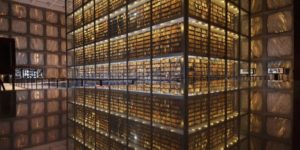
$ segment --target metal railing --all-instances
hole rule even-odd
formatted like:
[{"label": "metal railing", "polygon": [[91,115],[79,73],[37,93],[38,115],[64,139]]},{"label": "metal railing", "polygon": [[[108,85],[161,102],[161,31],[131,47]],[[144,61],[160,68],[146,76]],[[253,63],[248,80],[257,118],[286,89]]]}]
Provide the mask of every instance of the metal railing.
[{"label": "metal railing", "polygon": [[135,84],[136,79],[98,79],[90,78],[86,79],[78,78],[24,78],[20,79],[15,79],[15,85],[18,87],[29,89],[40,89],[59,88],[69,88],[93,86],[99,86],[116,85],[120,85]]}]

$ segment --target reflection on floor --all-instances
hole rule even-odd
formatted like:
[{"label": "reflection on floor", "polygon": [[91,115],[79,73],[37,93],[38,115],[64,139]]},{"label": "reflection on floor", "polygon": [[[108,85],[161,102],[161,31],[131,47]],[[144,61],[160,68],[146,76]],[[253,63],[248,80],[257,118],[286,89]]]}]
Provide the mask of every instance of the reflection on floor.
[{"label": "reflection on floor", "polygon": [[62,140],[62,141],[55,142],[47,144],[42,145],[29,148],[23,149],[26,150],[66,150],[66,144],[67,146],[66,140]]},{"label": "reflection on floor", "polygon": [[66,90],[60,89],[52,89],[50,90],[18,90],[16,94],[16,117],[12,118],[0,119],[0,144],[1,150],[21,149],[39,149],[35,146],[40,146],[47,143],[42,149],[57,149],[61,150],[66,149],[66,144],[63,144],[66,137],[66,114],[67,106],[66,95]]}]

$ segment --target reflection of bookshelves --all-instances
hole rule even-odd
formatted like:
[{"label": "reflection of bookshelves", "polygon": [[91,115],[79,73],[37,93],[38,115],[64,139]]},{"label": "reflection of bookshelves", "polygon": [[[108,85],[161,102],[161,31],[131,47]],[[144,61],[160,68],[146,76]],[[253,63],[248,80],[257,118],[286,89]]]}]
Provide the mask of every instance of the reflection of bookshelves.
[{"label": "reflection of bookshelves", "polygon": [[[1,137],[0,141],[1,145],[1,149],[28,149],[45,144],[48,144],[52,142],[56,142],[64,140],[66,137],[66,121],[67,109],[66,90],[60,89],[62,90],[56,89],[43,90],[17,90],[15,93],[14,102],[14,117],[10,116],[11,117],[5,119],[1,118]],[[0,98],[5,98],[2,94]]]},{"label": "reflection of bookshelves", "polygon": [[[241,38],[248,39],[238,34],[237,29],[242,24],[238,22],[240,8],[228,1],[213,0],[209,3],[205,0],[190,0],[188,6],[188,16],[184,15],[184,1],[176,0],[131,0],[127,1],[121,0],[102,1],[96,0],[91,4],[95,3],[95,17],[92,24],[88,17],[81,27],[77,27],[69,34],[74,35],[75,48],[69,50],[74,52],[75,64],[71,65],[78,73],[78,77],[99,79],[104,82],[94,87],[92,86],[74,89],[78,93],[71,104],[80,114],[84,109],[84,115],[79,114],[71,121],[78,132],[72,139],[77,142],[79,147],[84,146],[90,149],[96,149],[108,147],[114,149],[122,149],[126,148],[139,149],[182,149],[183,145],[187,144],[193,149],[226,148],[225,144],[236,140],[236,136],[241,133],[238,125],[241,109],[237,103],[241,101],[241,97],[248,97],[246,92],[239,95],[240,86],[236,79],[239,75],[241,59],[237,58],[241,50]],[[94,14],[82,11],[85,16],[93,16]],[[84,140],[84,134],[92,137]],[[182,142],[185,137],[189,137],[189,141]],[[84,35],[81,33],[84,28]]]}]

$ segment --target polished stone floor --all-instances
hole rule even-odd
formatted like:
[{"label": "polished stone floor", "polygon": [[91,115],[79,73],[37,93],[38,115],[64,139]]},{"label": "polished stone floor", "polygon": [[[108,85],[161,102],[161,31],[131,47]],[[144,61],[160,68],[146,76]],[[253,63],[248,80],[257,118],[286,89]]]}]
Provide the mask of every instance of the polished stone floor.
[{"label": "polished stone floor", "polygon": [[[45,150],[49,150],[53,149],[60,150],[66,149],[66,124],[67,118],[66,111],[67,109],[66,90],[57,89],[41,90],[23,90],[19,88],[16,92],[16,100],[9,103],[9,107],[6,108],[9,109],[16,110],[13,117],[8,117],[2,116],[0,119],[0,142],[1,150],[24,149],[30,150],[28,149],[36,150],[40,149]],[[9,101],[6,98],[4,102],[3,97],[0,97],[1,103]],[[9,87],[6,85],[7,89]]]}]

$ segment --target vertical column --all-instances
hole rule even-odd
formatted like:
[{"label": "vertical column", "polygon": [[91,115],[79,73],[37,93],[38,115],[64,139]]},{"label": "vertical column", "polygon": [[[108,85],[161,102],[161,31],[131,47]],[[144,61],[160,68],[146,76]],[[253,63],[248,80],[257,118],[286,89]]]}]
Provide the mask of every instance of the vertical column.
[{"label": "vertical column", "polygon": [[[237,95],[237,99],[238,119],[238,123],[237,128],[238,128],[237,132],[238,136],[238,141],[242,140],[241,139],[241,131],[240,133],[241,127],[241,101],[240,103],[241,95],[241,76],[240,72],[241,68],[241,0],[239,0],[238,3],[239,10],[238,17],[238,41],[237,56],[236,60],[238,61],[238,65],[237,69],[238,73],[238,77],[234,79],[237,79],[237,88],[238,90]],[[238,149],[241,149],[241,145],[239,141],[238,144]]]},{"label": "vertical column", "polygon": [[210,88],[211,80],[211,60],[210,62],[211,54],[211,0],[207,0],[208,8],[208,52],[208,63],[207,76],[208,90],[207,95],[208,93],[207,107],[208,119],[207,138],[207,145],[208,149],[212,148],[210,146],[211,141],[210,136],[210,118],[211,110],[210,112],[211,100]]},{"label": "vertical column", "polygon": [[189,89],[188,91],[189,86],[189,82],[188,75],[189,69],[188,65],[189,45],[188,46],[189,40],[188,36],[189,24],[189,0],[184,0],[183,9],[184,25],[183,23],[184,28],[183,35],[184,39],[183,42],[184,68],[183,73],[184,71],[184,77],[183,81],[184,85],[183,84],[184,95],[183,106],[184,110],[183,111],[184,116],[184,121],[183,134],[184,132],[183,141],[183,149],[188,150],[189,148],[188,144],[189,142],[189,132],[188,113],[188,101]]},{"label": "vertical column", "polygon": [[[130,135],[129,126],[129,102],[128,104],[129,100],[129,84],[128,86],[129,82],[128,83],[129,79],[128,76],[129,70],[128,72],[129,67],[128,63],[129,59],[128,40],[128,21],[129,23],[128,14],[128,8],[129,0],[126,0],[126,9],[125,14],[126,12],[125,16],[126,24],[126,77],[125,77],[126,79],[121,82],[123,85],[125,81],[126,83],[126,145],[128,149],[129,147],[128,148],[129,144],[129,133]],[[124,80],[124,77],[123,78]]]},{"label": "vertical column", "polygon": [[[300,96],[300,63],[297,63],[297,61],[294,61],[294,71],[295,69],[294,76],[294,98],[293,100],[294,104],[293,108],[294,112],[292,115],[294,116],[294,122],[293,124],[294,130],[292,138],[295,139],[299,139],[300,135],[300,129],[298,128],[300,123],[300,115],[299,117],[300,112],[299,108],[300,104],[300,100],[299,102]],[[300,10],[299,12],[300,5],[300,1],[294,1],[294,18],[299,18],[300,16]],[[300,56],[300,52],[298,51],[296,51],[300,48],[300,44],[297,42],[295,42],[294,47],[294,58],[299,58]],[[300,39],[300,35],[299,28],[295,28],[294,34],[295,34],[294,40],[296,41]],[[300,146],[294,139],[293,143],[292,148],[296,149],[300,149]],[[295,27],[299,27],[300,23],[300,21],[296,19],[295,20]]]},{"label": "vertical column", "polygon": [[247,129],[248,137],[248,145],[249,149],[251,147],[250,138],[250,118],[251,120],[250,116],[251,110],[250,112],[251,100],[251,95],[250,97],[251,91],[251,2],[253,1],[249,0],[248,1],[248,5],[249,3],[248,10],[250,12],[246,12],[248,16],[248,43],[249,41],[248,46],[248,78],[246,79],[250,80],[248,82],[248,109],[247,107],[248,120],[247,125],[248,123],[248,131]]},{"label": "vertical column", "polygon": [[154,132],[153,125],[153,26],[152,28],[153,24],[153,0],[150,0],[150,99],[151,97],[150,101],[151,105],[150,103],[150,124],[151,128],[150,126],[151,131],[150,134],[151,138],[149,139],[151,139],[150,144],[150,148],[153,149],[153,130]]},{"label": "vertical column", "polygon": [[93,13],[93,22],[94,38],[94,52],[93,50],[94,56],[94,77],[92,78],[96,79],[94,81],[95,85],[93,95],[94,93],[94,118],[95,116],[94,123],[94,129],[96,129],[92,132],[94,132],[94,141],[95,141],[94,145],[93,145],[96,150],[97,148],[97,140],[96,142],[97,138],[96,139],[97,135],[97,124],[96,126],[97,122],[97,86],[98,82],[97,78],[98,80],[96,69],[97,71],[96,66],[96,41],[97,43],[96,38],[96,0],[93,0],[93,4],[95,5],[92,6],[94,10]]},{"label": "vertical column", "polygon": [[[74,77],[76,68],[75,69],[76,63],[76,59],[75,46],[74,48],[75,42],[74,26],[75,21],[74,6],[74,1],[76,0],[72,0],[72,10],[73,8],[72,12],[73,16],[72,21],[72,29],[73,33],[72,37],[73,35],[72,40],[72,46],[71,46],[73,49],[73,57],[74,55],[73,64],[73,69],[72,78]],[[73,118],[76,119],[75,116],[76,111],[75,102],[74,104],[76,96],[74,95],[73,103],[74,107],[73,114]],[[73,132],[75,136],[75,124],[73,121],[74,126],[73,124]],[[73,146],[75,150],[75,148],[74,143],[76,142],[73,142]],[[77,84],[76,82],[78,81],[75,81],[75,84]],[[75,92],[75,90],[72,91]]]},{"label": "vertical column", "polygon": [[227,89],[228,83],[228,7],[229,3],[228,0],[225,0],[225,65],[225,86],[224,91],[225,99],[225,107],[224,112],[225,110],[224,121],[225,126],[224,137],[224,148],[227,149],[227,141],[228,137],[227,136],[227,130],[228,126],[227,125],[228,123],[227,116],[228,98],[227,99],[228,93]]},{"label": "vertical column", "polygon": [[[108,136],[109,139],[111,135],[111,124],[110,126],[111,120],[111,116],[110,118],[111,112],[111,89],[110,85],[111,73],[110,69],[111,67],[110,48],[111,47],[110,44],[110,40],[111,36],[110,29],[111,28],[110,23],[110,16],[111,8],[110,10],[111,5],[111,3],[110,5],[111,0],[107,0],[107,7],[108,5],[107,10],[108,17],[107,19],[108,29],[107,27],[108,33],[108,49],[107,53],[108,57],[108,82],[109,80],[108,84],[109,88],[108,95],[108,133],[109,131]],[[111,149],[111,140],[110,138],[108,145],[109,145],[109,149]]]}]

